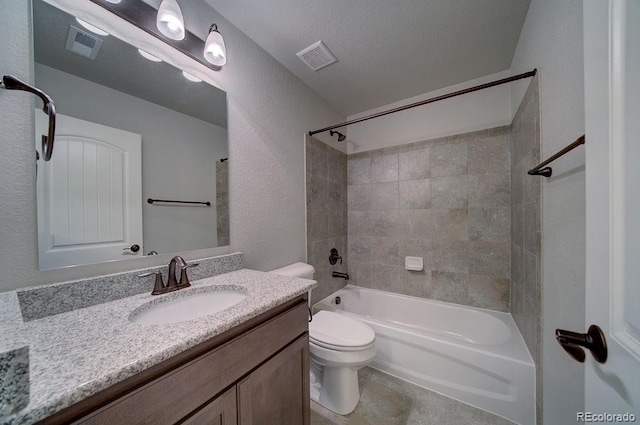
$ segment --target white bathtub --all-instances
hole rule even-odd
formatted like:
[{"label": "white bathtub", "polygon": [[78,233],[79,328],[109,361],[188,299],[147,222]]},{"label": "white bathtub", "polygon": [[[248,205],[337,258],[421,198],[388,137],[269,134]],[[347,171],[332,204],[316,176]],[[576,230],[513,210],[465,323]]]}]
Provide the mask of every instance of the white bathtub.
[{"label": "white bathtub", "polygon": [[[533,361],[510,314],[406,296],[349,285],[314,305],[314,310],[330,310],[361,320],[373,328],[376,334],[377,355],[370,366],[377,369],[524,425],[535,425],[535,370]],[[341,303],[336,305],[335,296],[341,297]]]}]

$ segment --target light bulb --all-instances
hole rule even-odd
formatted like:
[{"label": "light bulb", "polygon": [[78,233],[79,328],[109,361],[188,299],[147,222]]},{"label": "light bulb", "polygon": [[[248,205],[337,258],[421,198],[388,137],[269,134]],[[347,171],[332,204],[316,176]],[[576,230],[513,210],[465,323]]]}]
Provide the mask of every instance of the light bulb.
[{"label": "light bulb", "polygon": [[226,64],[226,50],[224,41],[222,35],[217,30],[217,25],[213,24],[211,27],[210,32],[206,40],[203,54],[206,60],[216,66],[222,66]]},{"label": "light bulb", "polygon": [[151,54],[141,49],[138,49],[139,54],[144,57],[144,58],[154,62],[162,62],[162,60]]},{"label": "light bulb", "polygon": [[185,71],[183,71],[183,76],[188,80],[194,82],[200,82],[203,81],[199,78]]},{"label": "light bulb", "polygon": [[163,0],[160,5],[157,15],[157,20],[156,22],[158,30],[167,37],[174,40],[181,40],[185,38],[185,29],[183,16],[180,8],[176,0]]}]

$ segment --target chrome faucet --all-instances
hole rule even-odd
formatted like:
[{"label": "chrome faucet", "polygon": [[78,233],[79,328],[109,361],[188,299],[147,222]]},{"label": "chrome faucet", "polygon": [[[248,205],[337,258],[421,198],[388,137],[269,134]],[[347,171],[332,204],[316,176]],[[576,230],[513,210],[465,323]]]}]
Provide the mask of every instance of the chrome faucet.
[{"label": "chrome faucet", "polygon": [[[154,275],[155,277],[155,283],[152,295],[156,295],[163,294],[185,288],[191,286],[187,273],[187,268],[195,267],[199,265],[198,263],[193,263],[189,264],[180,256],[174,256],[169,263],[168,281],[165,286],[162,280],[162,275],[160,271],[151,272],[138,275],[138,277],[144,277]],[[180,282],[177,281],[176,270],[177,266],[180,270]]]}]

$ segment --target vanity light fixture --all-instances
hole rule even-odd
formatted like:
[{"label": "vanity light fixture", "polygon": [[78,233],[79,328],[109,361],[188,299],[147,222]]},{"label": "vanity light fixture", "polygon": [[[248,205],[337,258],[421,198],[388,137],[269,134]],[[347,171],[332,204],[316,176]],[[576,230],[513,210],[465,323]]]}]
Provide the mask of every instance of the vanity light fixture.
[{"label": "vanity light fixture", "polygon": [[185,71],[183,71],[183,76],[188,80],[194,82],[200,82],[203,81],[199,78]]},{"label": "vanity light fixture", "polygon": [[154,62],[162,62],[162,60],[151,54],[141,49],[138,49],[139,54],[146,59],[147,59]]},{"label": "vanity light fixture", "polygon": [[221,67],[226,64],[226,50],[224,40],[217,28],[217,24],[215,23],[211,25],[208,36],[205,42],[204,53],[204,58],[211,64]]},{"label": "vanity light fixture", "polygon": [[[227,61],[225,43],[218,29],[216,24],[212,24],[206,37],[206,41],[187,30],[182,12],[177,0],[155,0],[160,6],[156,9],[149,0],[89,0],[92,2],[108,10],[123,19],[136,26],[212,70],[220,71]],[[183,0],[183,4],[187,4],[187,0]]]},{"label": "vanity light fixture", "polygon": [[109,36],[109,33],[91,24],[83,20],[76,17],[76,21],[82,26],[86,29],[98,35],[103,36]]},{"label": "vanity light fixture", "polygon": [[176,0],[162,0],[157,13],[156,25],[159,31],[165,36],[173,40],[183,40],[185,37],[185,26],[183,16],[180,8]]}]

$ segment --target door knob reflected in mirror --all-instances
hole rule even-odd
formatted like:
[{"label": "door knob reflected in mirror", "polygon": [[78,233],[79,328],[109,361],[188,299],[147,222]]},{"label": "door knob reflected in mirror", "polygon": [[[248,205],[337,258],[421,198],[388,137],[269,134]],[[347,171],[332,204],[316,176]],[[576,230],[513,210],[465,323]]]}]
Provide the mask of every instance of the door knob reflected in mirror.
[{"label": "door knob reflected in mirror", "polygon": [[134,253],[136,253],[140,251],[140,247],[138,244],[134,244],[130,247],[124,248],[123,251],[127,251],[128,250]]},{"label": "door knob reflected in mirror", "polygon": [[596,361],[600,363],[606,363],[608,351],[607,348],[606,339],[601,329],[596,325],[591,325],[587,333],[583,334],[560,329],[556,329],[556,339],[562,347],[572,358],[581,363],[585,361],[585,353],[582,347],[588,349],[591,353]]}]

